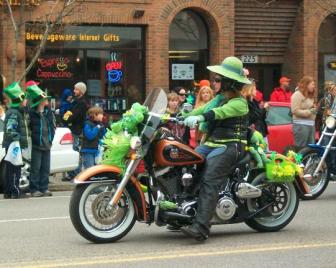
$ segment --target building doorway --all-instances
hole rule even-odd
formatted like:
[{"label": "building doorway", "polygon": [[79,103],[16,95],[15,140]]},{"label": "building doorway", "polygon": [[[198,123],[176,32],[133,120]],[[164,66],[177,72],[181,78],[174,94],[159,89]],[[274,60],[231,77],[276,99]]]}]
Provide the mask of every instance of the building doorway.
[{"label": "building doorway", "polygon": [[179,86],[185,87],[188,90],[193,90],[195,81],[210,78],[206,68],[209,64],[208,35],[208,29],[202,17],[194,11],[185,9],[178,13],[170,25],[169,35],[169,89],[172,90]]},{"label": "building doorway", "polygon": [[274,88],[279,86],[279,80],[281,76],[281,64],[246,64],[245,66],[249,71],[250,72],[249,77],[254,78],[256,81],[257,89],[261,91],[263,93],[264,99],[265,100],[269,100],[271,94]]}]

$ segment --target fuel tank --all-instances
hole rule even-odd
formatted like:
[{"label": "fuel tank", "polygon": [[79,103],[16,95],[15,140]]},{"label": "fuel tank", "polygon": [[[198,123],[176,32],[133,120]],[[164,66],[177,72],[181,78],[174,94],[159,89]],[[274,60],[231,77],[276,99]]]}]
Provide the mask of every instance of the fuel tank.
[{"label": "fuel tank", "polygon": [[188,165],[199,164],[204,162],[203,156],[199,154],[192,149],[186,145],[174,140],[161,139],[155,146],[155,164],[158,166],[183,166]]}]

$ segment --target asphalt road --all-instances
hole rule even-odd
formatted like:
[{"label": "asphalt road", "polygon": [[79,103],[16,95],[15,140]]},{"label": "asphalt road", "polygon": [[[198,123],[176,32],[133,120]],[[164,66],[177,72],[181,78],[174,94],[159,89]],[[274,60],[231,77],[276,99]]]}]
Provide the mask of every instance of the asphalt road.
[{"label": "asphalt road", "polygon": [[212,234],[208,241],[201,244],[187,238],[178,232],[168,232],[165,227],[149,226],[137,223],[129,234],[117,243],[98,245],[90,243],[77,234],[70,222],[68,211],[70,192],[58,192],[53,197],[18,200],[6,200],[0,199],[0,267],[144,267],[148,268],[155,267],[237,267],[241,268],[248,267],[336,267],[336,184],[332,183],[324,194],[318,200],[301,202],[296,216],[290,225],[280,232],[274,233],[258,233],[243,224],[216,226],[212,229]]}]

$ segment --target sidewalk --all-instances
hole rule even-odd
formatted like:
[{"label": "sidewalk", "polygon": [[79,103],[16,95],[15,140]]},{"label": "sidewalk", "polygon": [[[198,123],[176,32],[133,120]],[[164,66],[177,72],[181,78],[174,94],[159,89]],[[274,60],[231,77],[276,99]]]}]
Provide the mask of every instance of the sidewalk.
[{"label": "sidewalk", "polygon": [[63,175],[63,173],[59,173],[54,176],[50,176],[49,181],[49,190],[52,191],[71,191],[73,190],[75,185],[73,183],[69,182],[64,182],[62,181]]}]

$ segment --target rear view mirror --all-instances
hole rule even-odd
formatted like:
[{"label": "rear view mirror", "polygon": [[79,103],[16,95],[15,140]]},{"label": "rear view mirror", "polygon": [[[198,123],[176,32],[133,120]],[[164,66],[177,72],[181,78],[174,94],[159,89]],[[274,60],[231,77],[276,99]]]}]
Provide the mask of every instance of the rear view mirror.
[{"label": "rear view mirror", "polygon": [[192,111],[193,110],[193,106],[192,105],[188,103],[184,103],[182,107],[182,111],[185,113],[188,113]]}]

